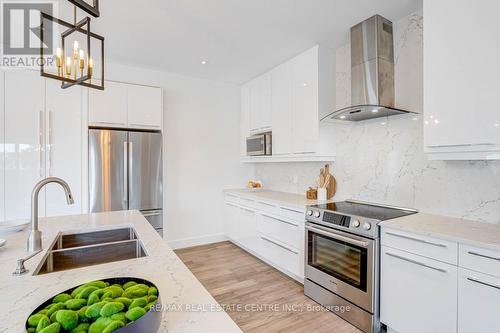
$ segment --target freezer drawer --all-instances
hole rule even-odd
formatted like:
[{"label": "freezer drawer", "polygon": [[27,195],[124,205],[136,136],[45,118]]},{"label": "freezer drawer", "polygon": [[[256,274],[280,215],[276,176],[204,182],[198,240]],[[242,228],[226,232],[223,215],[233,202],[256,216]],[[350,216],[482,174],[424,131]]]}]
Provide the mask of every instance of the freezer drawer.
[{"label": "freezer drawer", "polygon": [[141,212],[146,219],[153,227],[153,228],[158,229],[163,228],[163,217],[162,210],[150,210],[146,211],[141,211]]}]

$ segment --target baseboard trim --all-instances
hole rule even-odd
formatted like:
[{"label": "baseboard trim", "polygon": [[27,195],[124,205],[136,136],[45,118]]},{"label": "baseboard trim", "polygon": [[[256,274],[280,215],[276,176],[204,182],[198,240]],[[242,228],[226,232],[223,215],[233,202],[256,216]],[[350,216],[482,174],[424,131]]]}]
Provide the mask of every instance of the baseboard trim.
[{"label": "baseboard trim", "polygon": [[203,236],[180,239],[167,241],[169,245],[172,249],[180,249],[190,247],[215,243],[224,241],[228,240],[225,234],[213,234],[211,235],[207,235]]}]

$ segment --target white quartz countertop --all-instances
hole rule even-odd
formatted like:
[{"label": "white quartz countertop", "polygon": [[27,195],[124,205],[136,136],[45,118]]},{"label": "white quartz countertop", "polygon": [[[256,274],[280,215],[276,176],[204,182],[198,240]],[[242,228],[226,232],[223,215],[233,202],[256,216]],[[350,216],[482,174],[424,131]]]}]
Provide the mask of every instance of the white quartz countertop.
[{"label": "white quartz countertop", "polygon": [[421,213],[417,213],[403,217],[381,222],[379,225],[383,227],[424,235],[476,246],[488,248],[500,251],[500,224],[492,224],[479,222],[457,218]]},{"label": "white quartz countertop", "polygon": [[80,284],[94,280],[115,277],[137,277],[149,280],[158,286],[161,298],[164,310],[159,332],[242,332],[227,314],[222,311],[215,300],[169,247],[161,238],[138,211],[121,211],[115,212],[47,218],[40,221],[44,249],[50,246],[59,232],[88,231],[120,226],[133,226],[147,253],[147,257],[110,263],[35,276],[32,275],[46,252],[44,251],[25,263],[29,273],[20,277],[15,277],[11,275],[15,268],[17,259],[26,256],[26,242],[28,235],[28,230],[1,237],[7,239],[7,244],[0,249],[0,332],[25,332],[24,326],[28,315],[38,306],[46,300],[65,290]]},{"label": "white quartz countertop", "polygon": [[297,208],[305,212],[305,207],[309,205],[313,205],[330,202],[333,202],[333,200],[322,201],[318,200],[310,200],[305,197],[305,194],[301,195],[292,193],[275,191],[265,189],[254,191],[247,189],[228,189],[224,191],[227,194],[233,194],[238,196],[243,197],[251,198],[257,200],[270,201],[275,203],[281,205]]}]

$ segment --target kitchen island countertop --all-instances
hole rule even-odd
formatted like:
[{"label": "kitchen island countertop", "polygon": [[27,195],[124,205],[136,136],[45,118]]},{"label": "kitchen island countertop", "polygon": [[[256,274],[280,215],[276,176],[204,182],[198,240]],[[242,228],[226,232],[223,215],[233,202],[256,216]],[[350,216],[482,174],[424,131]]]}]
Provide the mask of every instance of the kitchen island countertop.
[{"label": "kitchen island countertop", "polygon": [[[28,315],[40,304],[51,297],[67,289],[89,281],[107,278],[128,276],[142,278],[149,280],[158,286],[164,311],[159,332],[242,332],[239,328],[177,256],[168,245],[155,231],[137,210],[54,217],[39,220],[44,250],[24,264],[30,272],[17,278],[11,274],[16,266],[16,260],[26,256],[26,241],[28,237],[28,230],[1,237],[7,239],[7,244],[0,249],[0,332],[25,332],[24,326]],[[59,232],[76,232],[96,230],[119,226],[133,226],[148,255],[144,257],[35,276],[32,275],[44,257],[45,251],[52,243]]]}]

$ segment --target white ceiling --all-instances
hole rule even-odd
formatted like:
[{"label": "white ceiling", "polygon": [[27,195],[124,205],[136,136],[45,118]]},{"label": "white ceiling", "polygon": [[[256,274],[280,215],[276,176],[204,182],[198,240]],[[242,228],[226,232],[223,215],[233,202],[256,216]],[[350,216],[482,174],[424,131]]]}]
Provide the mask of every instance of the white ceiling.
[{"label": "white ceiling", "polygon": [[[92,30],[106,37],[106,55],[108,60],[126,64],[157,69],[191,76],[235,83],[242,83],[264,72],[317,43],[324,43],[333,48],[343,44],[348,40],[349,27],[374,14],[379,14],[394,21],[422,7],[422,0],[198,0],[102,0],[101,4],[101,17],[92,21]],[[208,65],[201,65],[201,60],[208,60]]]}]

